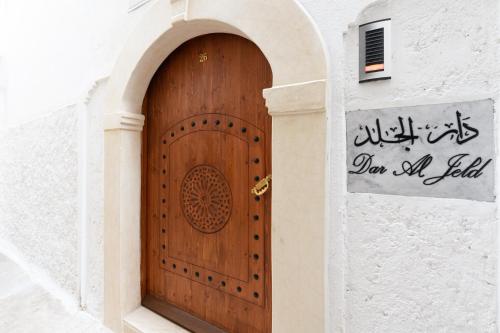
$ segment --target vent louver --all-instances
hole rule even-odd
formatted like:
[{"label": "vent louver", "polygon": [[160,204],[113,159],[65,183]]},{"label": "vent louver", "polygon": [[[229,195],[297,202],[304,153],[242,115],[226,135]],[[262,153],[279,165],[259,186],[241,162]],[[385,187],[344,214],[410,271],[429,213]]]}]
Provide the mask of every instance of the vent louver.
[{"label": "vent louver", "polygon": [[379,71],[384,69],[384,28],[381,28],[365,32],[365,72]]},{"label": "vent louver", "polygon": [[386,19],[361,25],[359,28],[359,81],[362,82],[383,79],[390,79],[390,19]]}]

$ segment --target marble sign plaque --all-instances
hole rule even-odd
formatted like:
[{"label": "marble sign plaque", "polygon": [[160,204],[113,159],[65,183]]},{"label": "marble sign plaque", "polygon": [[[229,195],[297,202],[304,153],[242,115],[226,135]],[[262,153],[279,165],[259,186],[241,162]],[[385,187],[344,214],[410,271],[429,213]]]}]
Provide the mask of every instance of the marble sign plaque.
[{"label": "marble sign plaque", "polygon": [[348,191],[400,195],[470,199],[482,201],[494,201],[494,151],[494,111],[492,99],[479,101],[372,110],[351,111],[347,113],[347,163]]}]

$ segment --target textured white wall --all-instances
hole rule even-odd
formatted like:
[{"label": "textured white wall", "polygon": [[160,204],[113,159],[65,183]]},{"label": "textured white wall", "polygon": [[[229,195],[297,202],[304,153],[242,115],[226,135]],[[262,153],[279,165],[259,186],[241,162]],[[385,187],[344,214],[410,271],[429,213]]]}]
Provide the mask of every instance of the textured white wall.
[{"label": "textured white wall", "polygon": [[496,332],[496,289],[495,262],[496,258],[495,205],[461,200],[450,200],[409,197],[399,198],[390,196],[363,194],[349,194],[346,243],[347,263],[346,272],[347,332]]},{"label": "textured white wall", "polygon": [[76,278],[78,269],[77,179],[78,169],[77,134],[77,114],[75,106],[49,114],[35,122],[31,122],[10,130],[0,132],[0,206],[0,236],[16,246],[28,261],[42,267],[56,282],[59,286],[75,298],[78,293],[78,282]]},{"label": "textured white wall", "polygon": [[[47,277],[41,282],[58,287],[52,289],[64,297],[67,304],[81,303],[92,314],[98,317],[102,315],[103,256],[102,249],[103,182],[102,178],[103,148],[102,109],[99,104],[102,99],[102,85],[95,82],[109,74],[123,44],[141,15],[140,10],[129,13],[129,2],[120,0],[102,1],[65,0],[33,1],[0,0],[0,51],[0,248],[32,267],[32,274]],[[87,232],[82,240],[82,224]]]},{"label": "textured white wall", "polygon": [[[346,331],[354,332],[496,332],[496,204],[463,200],[419,198],[377,195],[349,194],[347,198],[346,245]],[[391,80],[361,84],[357,83],[357,29],[352,25],[345,37],[345,110],[412,105],[497,98],[498,94],[500,73],[496,56],[498,0],[461,1],[449,0],[423,0],[418,2],[399,0],[375,2],[358,17],[356,25],[387,17],[392,18],[393,71]]]},{"label": "textured white wall", "polygon": [[0,123],[5,116],[6,108],[6,89],[7,81],[6,79],[5,64],[6,40],[7,36],[6,32],[7,28],[6,19],[6,0],[0,0]]},{"label": "textured white wall", "polygon": [[102,108],[100,107],[103,103],[106,80],[102,80],[97,83],[89,94],[86,105],[87,116],[86,121],[87,124],[85,137],[87,143],[86,170],[86,208],[85,220],[87,227],[85,238],[86,242],[85,250],[86,252],[86,273],[80,278],[84,279],[83,286],[86,289],[83,295],[83,300],[88,312],[97,317],[101,318],[103,310],[103,272],[104,268],[103,237],[103,203],[104,199],[103,176],[103,152],[104,148],[103,141],[104,137]]},{"label": "textured white wall", "polygon": [[[332,331],[365,332],[496,332],[496,261],[497,255],[496,204],[458,200],[432,199],[360,194],[345,194],[345,148],[344,112],[351,110],[471,100],[499,97],[498,45],[499,3],[494,0],[482,1],[427,0],[421,1],[400,0],[389,2],[300,0],[318,26],[329,50],[332,112],[329,116],[330,142],[330,187],[329,278],[329,315]],[[393,80],[359,85],[357,75],[357,32],[355,25],[391,16],[393,25]]]}]

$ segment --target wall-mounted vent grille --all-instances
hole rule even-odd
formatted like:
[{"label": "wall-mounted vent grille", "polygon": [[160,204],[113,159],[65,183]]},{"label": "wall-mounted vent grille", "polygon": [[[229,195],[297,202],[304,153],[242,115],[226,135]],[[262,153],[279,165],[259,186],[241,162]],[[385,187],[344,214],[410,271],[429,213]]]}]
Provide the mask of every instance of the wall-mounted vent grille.
[{"label": "wall-mounted vent grille", "polygon": [[382,70],[384,69],[384,28],[381,28],[365,32],[365,72],[370,72]]},{"label": "wall-mounted vent grille", "polygon": [[390,78],[390,63],[388,63],[390,59],[390,19],[361,25],[359,28],[360,31],[359,36],[360,41],[359,46],[360,64],[359,62],[360,77],[359,81],[362,82]]}]

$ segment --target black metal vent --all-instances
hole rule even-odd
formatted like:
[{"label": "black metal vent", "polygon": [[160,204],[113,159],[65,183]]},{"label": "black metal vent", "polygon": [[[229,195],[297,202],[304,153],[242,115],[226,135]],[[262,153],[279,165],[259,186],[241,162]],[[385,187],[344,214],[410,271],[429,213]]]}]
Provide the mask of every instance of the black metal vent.
[{"label": "black metal vent", "polygon": [[359,82],[367,82],[377,80],[391,79],[391,20],[389,19],[382,20],[366,23],[359,26]]},{"label": "black metal vent", "polygon": [[384,69],[383,65],[384,63],[384,28],[377,28],[379,29],[370,30],[365,32],[365,72],[371,72],[380,71]]}]

